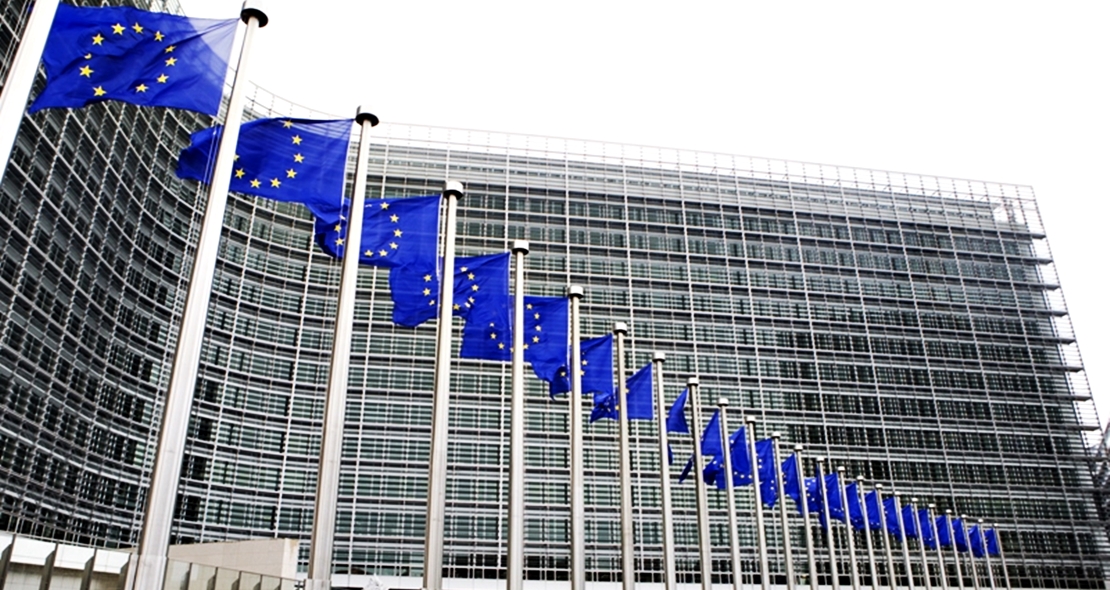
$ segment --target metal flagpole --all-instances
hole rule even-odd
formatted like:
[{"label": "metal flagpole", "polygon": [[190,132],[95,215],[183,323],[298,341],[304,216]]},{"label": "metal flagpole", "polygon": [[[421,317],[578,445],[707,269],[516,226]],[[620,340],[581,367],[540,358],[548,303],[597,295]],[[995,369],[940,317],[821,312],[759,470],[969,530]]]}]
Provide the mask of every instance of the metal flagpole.
[{"label": "metal flagpole", "polygon": [[1001,533],[995,526],[996,539],[999,551],[1000,563],[1006,590],[1011,590],[1012,587],[1009,576],[1005,553],[1002,542]]},{"label": "metal flagpole", "polygon": [[840,590],[834,537],[833,524],[829,509],[827,494],[827,488],[824,479],[827,472],[820,467],[825,461],[824,457],[815,457],[815,476],[820,475],[817,479],[817,484],[822,503],[822,512],[825,522],[826,543],[829,555],[829,568],[832,588],[835,590]]},{"label": "metal flagpole", "polygon": [[972,578],[974,590],[980,590],[980,583],[976,565],[974,559],[975,559],[970,547],[970,529],[967,522],[967,515],[961,514],[961,519],[964,531],[965,540],[969,544],[967,553],[968,557],[970,573]]},{"label": "metal flagpole", "polygon": [[869,571],[870,585],[873,589],[878,588],[879,582],[879,578],[875,558],[870,523],[870,517],[865,499],[866,496],[863,491],[863,486],[864,480],[863,476],[857,476],[856,496],[859,501],[864,522],[864,535],[869,565]]},{"label": "metal flagpole", "polygon": [[892,552],[888,534],[882,495],[883,484],[876,483],[874,487],[876,492],[877,506],[881,531],[880,530],[886,562],[888,582],[892,588],[897,587],[897,582]]},{"label": "metal flagpole", "polygon": [[845,527],[850,567],[850,577],[851,585],[853,590],[859,590],[860,586],[856,552],[854,542],[854,537],[849,508],[845,487],[844,478],[847,470],[842,466],[838,466],[837,469],[838,492],[845,515]]},{"label": "metal flagpole", "polygon": [[571,543],[571,590],[585,590],[584,464],[583,443],[581,339],[580,320],[580,302],[584,295],[584,287],[572,285],[567,287],[567,295],[570,299],[571,345],[571,397],[569,405],[570,417],[570,429]]},{"label": "metal flagpole", "polygon": [[952,543],[952,550],[955,566],[955,571],[959,590],[965,590],[964,582],[958,549],[955,546],[955,541],[954,528],[952,522],[952,510],[945,510],[946,520],[946,528],[948,529],[949,537]]},{"label": "metal flagpole", "polygon": [[948,580],[943,551],[939,536],[939,531],[936,526],[935,505],[931,503],[927,505],[927,513],[931,526],[933,527],[938,561],[939,565],[939,579],[942,590],[948,590]]},{"label": "metal flagpole", "polygon": [[[717,404],[720,414],[719,430],[723,442],[724,466],[726,481],[728,527],[730,542],[730,554],[732,565],[732,586],[734,590],[741,590],[741,567],[737,516],[734,492],[733,467],[731,460],[731,448],[729,448],[730,433],[727,418],[728,399],[724,397],[719,397]],[[748,444],[744,441],[737,441],[737,444]]]},{"label": "metal flagpole", "polygon": [[918,538],[918,543],[920,558],[923,570],[923,582],[926,590],[932,590],[929,568],[924,542],[924,533],[917,507],[918,499],[915,497],[910,500],[911,513],[915,521]]},{"label": "metal flagpole", "polygon": [[240,15],[246,27],[208,194],[175,351],[175,356],[162,415],[158,445],[153,466],[139,549],[134,561],[135,569],[127,587],[135,589],[162,588],[173,516],[199,364],[228,194],[244,103],[250,50],[255,31],[269,23],[266,14],[249,3],[245,3]]},{"label": "metal flagpole", "polygon": [[676,583],[673,520],[671,504],[670,467],[668,461],[668,438],[666,418],[665,394],[663,384],[662,364],[665,360],[665,353],[657,351],[653,356],[653,382],[654,392],[657,402],[660,468],[661,480],[661,508],[663,529],[662,534],[664,579],[665,583],[664,590],[676,590]]},{"label": "metal flagpole", "polygon": [[510,444],[509,507],[506,590],[523,590],[524,519],[524,427],[525,423],[524,408],[524,307],[525,279],[525,257],[529,252],[529,242],[517,239],[513,244],[512,251],[514,259],[513,294],[513,323],[511,421]]},{"label": "metal flagpole", "polygon": [[676,590],[676,574],[675,570],[673,517],[671,509],[670,467],[668,461],[668,438],[666,418],[665,394],[663,384],[662,364],[665,360],[665,353],[657,351],[653,356],[653,384],[657,407],[658,421],[661,486],[661,508],[663,529],[662,534],[664,579],[665,583],[664,590]]},{"label": "metal flagpole", "polygon": [[978,529],[980,540],[980,544],[983,549],[986,562],[986,568],[988,581],[991,589],[994,590],[996,587],[993,571],[992,564],[990,557],[990,553],[986,543],[983,520],[978,518]]},{"label": "metal flagpole", "polygon": [[0,95],[0,180],[3,179],[26,108],[29,96],[59,3],[58,0],[38,0],[32,3],[31,11],[21,36],[18,48],[3,85],[3,91]]},{"label": "metal flagpole", "polygon": [[456,224],[458,199],[463,196],[463,185],[457,181],[447,181],[443,195],[447,202],[447,209],[440,287],[434,384],[434,391],[426,524],[423,589],[428,590],[442,590],[447,467],[448,435],[452,337]]},{"label": "metal flagpole", "polygon": [[698,392],[699,382],[696,377],[691,377],[688,381],[689,399],[691,403],[695,462],[694,466],[696,503],[699,540],[700,569],[702,590],[712,590],[712,556],[709,523],[707,489],[703,482],[704,459],[701,450],[701,439],[702,433],[700,403]]},{"label": "metal flagpole", "polygon": [[625,358],[625,337],[629,331],[625,322],[615,322],[613,330],[616,342],[619,439],[620,499],[622,569],[622,590],[634,590],[635,582],[634,527],[632,507],[631,458],[630,437],[629,433],[630,425],[627,409],[627,394]]},{"label": "metal flagpole", "polygon": [[755,429],[756,417],[748,415],[746,419],[746,435],[752,467],[752,482],[754,493],[754,510],[756,519],[757,537],[760,566],[761,588],[765,590],[769,590],[769,569],[765,522],[763,512],[762,491],[760,487],[758,455],[755,440]]},{"label": "metal flagpole", "polygon": [[797,464],[797,484],[800,491],[801,500],[800,504],[802,513],[808,560],[809,585],[811,590],[818,590],[817,570],[813,537],[810,522],[804,472],[804,462],[802,457],[803,445],[797,444],[794,448]]},{"label": "metal flagpole", "polygon": [[340,282],[326,397],[309,559],[305,590],[330,590],[339,477],[341,464],[354,312],[365,202],[367,158],[369,150],[371,128],[378,124],[378,118],[360,108],[356,115],[356,121],[361,127],[347,230],[345,253],[341,266]]},{"label": "metal flagpole", "polygon": [[784,561],[788,590],[796,590],[796,582],[792,558],[792,549],[791,532],[789,527],[787,507],[785,502],[786,498],[784,488],[783,475],[781,469],[781,456],[779,446],[779,441],[782,433],[774,432],[772,433],[776,478],[777,493],[784,548]]},{"label": "metal flagpole", "polygon": [[911,590],[915,590],[915,585],[912,567],[908,548],[909,538],[906,531],[902,507],[900,500],[900,492],[895,491],[893,495],[895,500],[896,514],[896,519],[901,537],[901,549],[908,587]]}]

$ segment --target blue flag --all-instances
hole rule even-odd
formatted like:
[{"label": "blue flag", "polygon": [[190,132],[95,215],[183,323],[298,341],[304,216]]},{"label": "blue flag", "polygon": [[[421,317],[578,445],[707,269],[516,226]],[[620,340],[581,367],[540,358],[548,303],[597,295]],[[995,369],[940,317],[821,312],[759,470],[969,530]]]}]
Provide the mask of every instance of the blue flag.
[{"label": "blue flag", "polygon": [[958,552],[966,553],[969,549],[967,534],[964,524],[961,518],[952,518],[953,537],[953,541]]},{"label": "blue flag", "polygon": [[983,544],[983,539],[981,535],[980,525],[976,524],[968,531],[968,545],[974,557],[981,558],[985,557],[986,553]]},{"label": "blue flag", "polygon": [[[231,191],[287,202],[304,203],[318,218],[322,216],[334,225],[339,219],[339,205],[343,200],[345,173],[352,120],[269,119],[253,120],[241,126],[230,187]],[[176,172],[177,177],[210,183],[223,126],[216,126],[195,132],[191,136],[191,143],[179,156]]]},{"label": "blue flag", "polygon": [[[473,257],[460,257],[455,259],[454,293],[453,315],[468,319],[463,331],[462,358],[480,358],[492,360],[508,360],[511,336],[508,332],[511,321],[508,290],[509,252]],[[411,267],[391,269],[389,277],[394,308],[392,317],[395,324],[407,327],[414,327],[438,315],[440,290],[440,283],[434,270],[420,271],[418,263]]]},{"label": "blue flag", "polygon": [[936,518],[936,529],[938,542],[940,543],[941,547],[952,547],[952,537],[948,515],[943,515]]},{"label": "blue flag", "polygon": [[[713,485],[719,490],[727,489],[726,473],[722,449],[722,454],[717,456],[705,456],[706,465],[703,471],[704,481],[708,484]],[[729,448],[734,452],[736,448],[744,444],[741,439],[744,435],[743,427],[729,436]],[[736,466],[732,465],[734,486],[747,485],[751,483],[750,474],[745,477],[736,471]]]},{"label": "blue flag", "polygon": [[816,478],[804,478],[804,482],[798,482],[801,477],[796,454],[792,454],[782,465],[782,471],[784,482],[784,493],[793,500],[799,513],[802,514],[802,485],[804,489],[807,511],[811,514],[820,514],[822,510],[818,494],[818,487]]},{"label": "blue flag", "polygon": [[[628,420],[654,420],[654,414],[652,405],[653,393],[653,363],[648,363],[629,378],[626,383],[626,401],[628,405]],[[594,406],[590,419],[591,423],[602,418],[606,418],[615,420],[619,418],[619,401],[615,392],[611,386],[608,392],[594,391]],[[589,360],[584,351],[584,360]]]},{"label": "blue flag", "polygon": [[719,415],[719,410],[714,412],[712,417],[706,426],[701,439],[701,453],[707,463],[714,457],[720,457],[723,452],[723,448],[722,439],[720,434]]},{"label": "blue flag", "polygon": [[[431,274],[431,280],[424,282],[438,281],[439,260],[437,256],[440,201],[440,195],[418,197],[371,199],[365,200],[359,263],[371,266],[394,268],[405,267],[411,269],[419,279]],[[348,221],[336,206],[325,211],[316,210],[315,234],[318,245],[328,254],[341,259],[344,254]],[[438,283],[428,287],[432,293],[438,293]],[[345,198],[341,203],[344,209],[350,206]]]},{"label": "blue flag", "polygon": [[[741,427],[730,436],[730,459],[733,472],[733,485],[736,487],[749,485],[753,484],[753,469],[746,431],[745,427]],[[721,483],[725,483],[722,476]],[[718,486],[723,489],[724,485]]]},{"label": "blue flag", "polygon": [[1001,548],[998,541],[998,536],[996,531],[994,528],[986,530],[985,535],[986,546],[988,554],[992,556],[1001,556]]},{"label": "blue flag", "polygon": [[[603,336],[583,340],[580,344],[583,393],[588,393],[608,395],[614,393],[613,350],[613,334],[608,334]],[[556,361],[554,354],[546,361],[549,367],[544,374],[553,374],[554,378],[544,378],[537,370],[537,376],[549,382],[549,392],[552,397],[570,391],[569,364],[570,356],[568,339],[567,344],[567,352],[563,354],[560,361]]]},{"label": "blue flag", "polygon": [[830,517],[841,522],[847,522],[847,516],[840,492],[839,473],[831,473],[825,476],[825,491]]},{"label": "blue flag", "polygon": [[774,439],[763,439],[756,442],[757,467],[759,476],[761,499],[765,506],[774,507],[778,499],[774,449]]},{"label": "blue flag", "polygon": [[871,530],[882,530],[882,522],[880,514],[880,508],[877,491],[873,490],[865,495],[864,501],[868,525]]},{"label": "blue flag", "polygon": [[31,114],[43,108],[79,108],[94,102],[115,100],[137,105],[179,108],[216,116],[219,110],[229,58],[238,19],[217,20],[195,19],[125,7],[80,7],[59,4],[42,57],[48,83],[28,110]]},{"label": "blue flag", "polygon": [[908,538],[918,538],[919,535],[917,519],[916,519],[912,505],[904,505],[902,508],[902,520],[905,531],[905,536]]},{"label": "blue flag", "polygon": [[901,529],[899,525],[899,506],[896,497],[890,496],[883,499],[883,505],[887,531],[892,535],[895,540],[902,541],[903,537]]},{"label": "blue flag", "polygon": [[857,530],[864,530],[866,520],[859,494],[859,486],[858,482],[854,482],[845,486],[845,493],[847,497],[848,509],[849,518],[853,528]]},{"label": "blue flag", "polygon": [[668,412],[666,427],[668,433],[680,433],[689,434],[690,432],[687,420],[686,421],[685,411],[689,394],[689,390],[685,389],[678,397]]},{"label": "blue flag", "polygon": [[937,541],[935,528],[935,524],[930,520],[927,508],[918,510],[918,525],[920,537],[926,548],[933,549],[937,548]]}]

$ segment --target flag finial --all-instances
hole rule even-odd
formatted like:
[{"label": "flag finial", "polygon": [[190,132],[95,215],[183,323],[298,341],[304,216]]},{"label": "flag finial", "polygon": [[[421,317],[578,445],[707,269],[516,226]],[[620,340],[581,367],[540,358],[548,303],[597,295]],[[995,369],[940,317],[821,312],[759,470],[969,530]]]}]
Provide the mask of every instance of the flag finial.
[{"label": "flag finial", "polygon": [[618,321],[613,324],[612,332],[615,334],[624,335],[628,335],[628,325],[624,322]]},{"label": "flag finial", "polygon": [[260,0],[246,0],[243,4],[240,16],[243,22],[249,24],[252,17],[258,21],[258,27],[263,29],[268,23],[268,16],[262,9],[264,2]]},{"label": "flag finial", "polygon": [[359,106],[356,111],[355,122],[361,125],[365,122],[369,122],[371,127],[377,126],[379,123],[378,117],[368,111],[363,110],[363,106]]},{"label": "flag finial", "polygon": [[528,254],[530,250],[530,245],[528,241],[524,240],[515,240],[513,243],[512,250],[513,254],[518,253]]},{"label": "flag finial", "polygon": [[665,362],[666,358],[666,353],[662,351],[654,351],[653,354],[653,361]]},{"label": "flag finial", "polygon": [[700,381],[698,377],[696,376],[692,376],[688,378],[687,382],[687,386],[695,386],[699,385]]},{"label": "flag finial", "polygon": [[718,407],[722,407],[723,408],[728,406],[729,404],[728,399],[724,397],[719,397],[717,403]]},{"label": "flag finial", "polygon": [[569,285],[566,290],[567,297],[572,298],[580,298],[584,297],[584,288],[579,285]]}]

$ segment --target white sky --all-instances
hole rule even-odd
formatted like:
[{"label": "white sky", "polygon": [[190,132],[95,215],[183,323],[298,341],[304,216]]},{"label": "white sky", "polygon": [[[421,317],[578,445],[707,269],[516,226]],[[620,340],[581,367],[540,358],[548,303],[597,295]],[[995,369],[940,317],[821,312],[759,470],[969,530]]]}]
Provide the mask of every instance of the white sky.
[{"label": "white sky", "polygon": [[[669,147],[1029,185],[1034,187],[1102,420],[1110,416],[1110,320],[1100,300],[1110,289],[1105,273],[1110,231],[1110,183],[1101,177],[1110,159],[1110,2],[1079,2],[692,2],[679,9],[676,2],[400,2],[265,0],[270,25],[258,32],[250,60],[251,80],[279,96],[314,109],[348,116],[361,103],[384,121]],[[234,0],[181,0],[188,16],[234,17],[241,5]]]}]

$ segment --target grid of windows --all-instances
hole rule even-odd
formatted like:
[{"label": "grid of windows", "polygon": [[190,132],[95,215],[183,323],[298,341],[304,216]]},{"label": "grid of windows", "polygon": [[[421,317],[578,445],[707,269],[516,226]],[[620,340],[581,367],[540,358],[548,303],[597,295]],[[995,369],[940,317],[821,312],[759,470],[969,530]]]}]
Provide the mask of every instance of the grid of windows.
[{"label": "grid of windows", "polygon": [[[1033,199],[1028,188],[623,146],[382,124],[371,151],[367,198],[437,193],[446,177],[466,183],[458,224],[460,256],[503,251],[513,239],[528,239],[528,292],[556,296],[570,283],[585,285],[584,334],[602,334],[617,320],[631,324],[629,368],[647,363],[653,350],[665,350],[667,399],[676,398],[687,375],[700,375],[705,409],[720,395],[760,420],[759,435],[777,431],[859,474],[933,503],[1000,523],[1015,584],[1057,582],[1064,587],[1102,587],[1110,552],[1089,464],[1098,422]],[[172,177],[173,156],[206,120],[165,110],[101,104],[81,111],[45,111],[25,120],[0,195],[0,528],[101,546],[132,544],[137,536],[150,460],[199,216],[197,189]],[[298,206],[232,196],[226,216],[175,524],[177,542],[253,537],[309,537],[339,266],[312,246],[312,223]],[[344,575],[421,576],[435,329],[393,327],[386,273],[368,267],[359,274],[334,571]],[[446,576],[486,580],[505,576],[509,367],[455,359],[448,456]],[[541,382],[526,387],[526,578],[565,581],[569,572],[567,402],[549,399]],[[586,429],[588,580],[619,580],[619,500],[615,425],[600,423]],[[658,464],[653,425],[635,424],[633,453],[637,554],[641,581],[662,580]],[[692,487],[674,487],[679,580],[696,582],[698,560]],[[715,577],[728,579],[724,500],[712,498]],[[0,50],[5,68],[25,11],[21,1],[0,8]],[[741,536],[746,573],[755,571],[752,501],[741,491]],[[775,548],[783,532],[771,518],[772,565],[782,570]],[[254,104],[280,104],[260,91]]]}]

